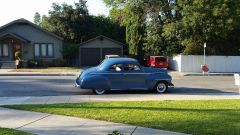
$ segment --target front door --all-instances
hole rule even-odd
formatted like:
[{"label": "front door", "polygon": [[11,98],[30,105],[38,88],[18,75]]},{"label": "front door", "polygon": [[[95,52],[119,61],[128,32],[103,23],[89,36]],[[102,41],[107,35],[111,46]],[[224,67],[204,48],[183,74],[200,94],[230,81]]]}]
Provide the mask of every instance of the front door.
[{"label": "front door", "polygon": [[13,45],[13,60],[16,60],[16,56],[15,58],[16,52],[20,51],[18,52],[21,52],[21,44],[20,43],[16,43],[14,44]]},{"label": "front door", "polygon": [[115,64],[111,66],[110,69],[108,69],[106,76],[109,80],[110,82],[110,86],[112,90],[117,89],[124,89],[123,86],[124,79],[123,76],[124,78],[123,73],[123,68],[122,64]]},{"label": "front door", "polygon": [[123,74],[124,78],[123,80],[124,80],[123,84],[126,88],[131,89],[146,89],[146,75],[142,70],[139,65],[131,64],[126,64],[128,65],[124,65],[124,70]]}]

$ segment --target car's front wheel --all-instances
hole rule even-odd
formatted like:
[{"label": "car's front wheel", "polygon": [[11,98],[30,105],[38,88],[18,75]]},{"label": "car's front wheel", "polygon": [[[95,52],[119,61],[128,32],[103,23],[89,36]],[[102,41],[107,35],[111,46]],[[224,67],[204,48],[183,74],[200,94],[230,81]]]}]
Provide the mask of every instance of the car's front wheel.
[{"label": "car's front wheel", "polygon": [[158,93],[164,93],[168,90],[168,86],[167,83],[163,82],[158,82],[155,88],[155,91]]},{"label": "car's front wheel", "polygon": [[105,93],[107,91],[103,89],[93,89],[93,92],[98,95],[101,95]]}]

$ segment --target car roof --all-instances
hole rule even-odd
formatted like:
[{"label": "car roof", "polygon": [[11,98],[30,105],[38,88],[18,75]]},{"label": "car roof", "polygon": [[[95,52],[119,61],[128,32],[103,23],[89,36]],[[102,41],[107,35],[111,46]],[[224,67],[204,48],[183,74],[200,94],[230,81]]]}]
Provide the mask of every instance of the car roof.
[{"label": "car roof", "polygon": [[130,58],[123,58],[119,57],[121,58],[115,58],[105,59],[101,65],[102,65],[101,68],[102,69],[104,70],[109,68],[111,66],[115,64],[138,64],[139,65],[138,61],[136,59]]},{"label": "car roof", "polygon": [[128,58],[118,57],[120,58],[108,59],[109,62],[137,62],[137,60],[132,58]]}]

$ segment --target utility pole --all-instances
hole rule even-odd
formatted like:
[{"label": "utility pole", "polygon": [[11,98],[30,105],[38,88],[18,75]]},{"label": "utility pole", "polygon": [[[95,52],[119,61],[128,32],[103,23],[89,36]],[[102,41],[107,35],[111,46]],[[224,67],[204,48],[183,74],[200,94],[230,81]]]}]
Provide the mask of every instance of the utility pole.
[{"label": "utility pole", "polygon": [[203,64],[206,65],[206,58],[205,53],[206,45],[206,41],[204,44],[204,59]]}]

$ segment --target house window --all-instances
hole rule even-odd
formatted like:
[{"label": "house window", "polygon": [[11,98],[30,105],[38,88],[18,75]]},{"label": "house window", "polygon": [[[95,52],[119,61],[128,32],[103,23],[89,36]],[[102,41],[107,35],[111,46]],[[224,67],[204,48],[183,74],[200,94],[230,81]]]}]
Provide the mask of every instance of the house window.
[{"label": "house window", "polygon": [[46,44],[41,44],[41,55],[42,57],[46,57],[47,55],[47,49]]},{"label": "house window", "polygon": [[48,44],[48,50],[47,48],[48,52],[48,56],[53,57],[53,44]]},{"label": "house window", "polygon": [[35,47],[35,49],[34,53],[36,57],[39,57],[40,55],[40,45],[39,44],[35,44],[34,49]]},{"label": "house window", "polygon": [[53,56],[54,52],[53,54],[54,49],[53,48],[53,44],[34,44],[34,51],[35,57],[53,57]]},{"label": "house window", "polygon": [[3,57],[1,56],[5,57],[8,57],[9,55],[9,45],[7,44],[0,44],[0,56]]},{"label": "house window", "polygon": [[8,44],[3,44],[3,56],[7,57],[9,55],[9,51]]}]

